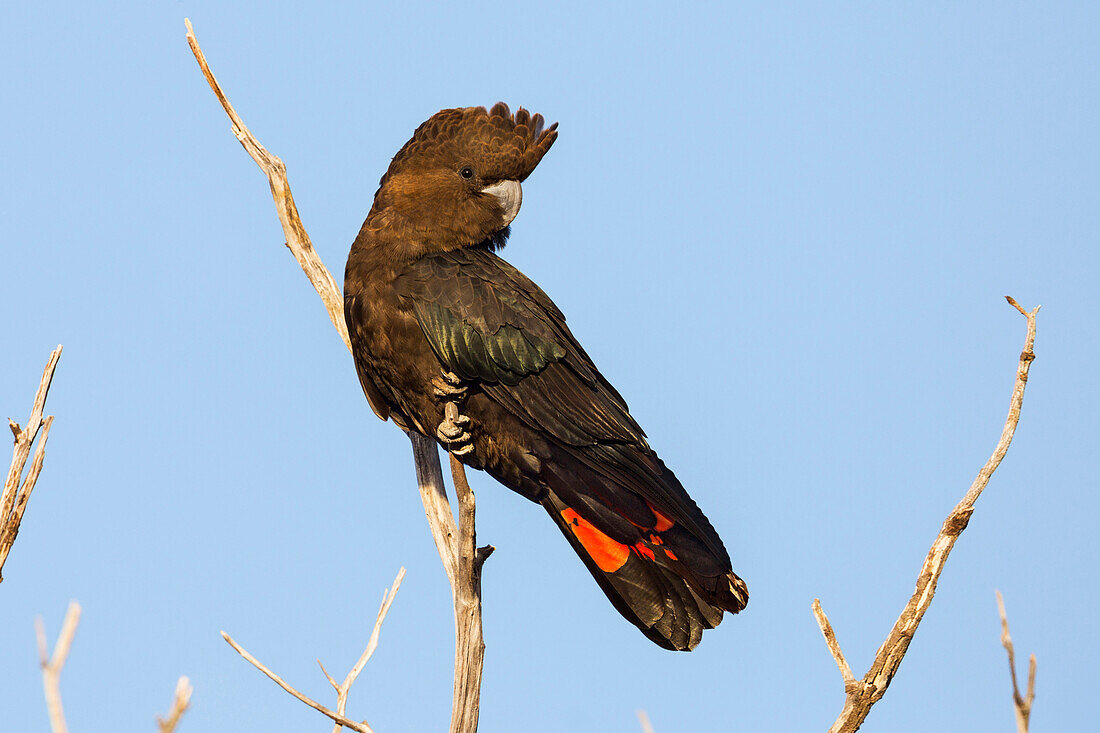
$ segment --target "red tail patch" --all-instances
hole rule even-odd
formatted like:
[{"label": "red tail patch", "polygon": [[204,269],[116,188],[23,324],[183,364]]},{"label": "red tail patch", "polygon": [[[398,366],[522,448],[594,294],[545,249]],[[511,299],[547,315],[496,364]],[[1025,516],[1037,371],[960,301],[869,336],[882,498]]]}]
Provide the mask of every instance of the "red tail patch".
[{"label": "red tail patch", "polygon": [[605,572],[615,572],[624,565],[629,556],[630,551],[627,546],[612,539],[576,513],[572,508],[566,508],[560,512],[567,524],[582,546],[600,569]]},{"label": "red tail patch", "polygon": [[670,528],[674,523],[674,521],[666,516],[655,508],[651,503],[647,502],[648,506],[655,516],[657,521],[653,529],[657,532],[662,532]]},{"label": "red tail patch", "polygon": [[[561,510],[561,515],[584,549],[600,570],[610,573],[619,570],[626,562],[632,549],[639,557],[654,561],[656,557],[653,547],[659,547],[670,560],[678,560],[675,554],[664,545],[662,538],[655,532],[648,534],[648,542],[643,540],[631,546],[618,542],[601,531],[570,508]],[[673,522],[657,511],[653,510],[657,518],[656,531],[661,531],[672,526]]]}]

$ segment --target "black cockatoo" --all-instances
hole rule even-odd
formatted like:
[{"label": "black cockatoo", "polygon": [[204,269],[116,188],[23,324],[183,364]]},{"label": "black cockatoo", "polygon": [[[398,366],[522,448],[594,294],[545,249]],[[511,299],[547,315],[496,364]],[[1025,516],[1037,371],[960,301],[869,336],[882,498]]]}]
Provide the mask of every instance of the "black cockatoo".
[{"label": "black cockatoo", "polygon": [[482,107],[442,110],[423,123],[392,160],[348,257],[344,284],[345,314],[358,375],[371,406],[380,417],[432,437],[466,465],[486,471],[503,484],[545,508],[617,610],[659,646],[688,651],[729,612],[742,611],[748,599],[746,584],[735,574],[720,537],[675,476],[650,447],[620,394],[601,374],[570,331],[560,310],[537,285],[495,253],[505,244],[522,199],[521,186],[557,138],[556,124],[544,129],[543,118],[499,103],[487,111]]}]

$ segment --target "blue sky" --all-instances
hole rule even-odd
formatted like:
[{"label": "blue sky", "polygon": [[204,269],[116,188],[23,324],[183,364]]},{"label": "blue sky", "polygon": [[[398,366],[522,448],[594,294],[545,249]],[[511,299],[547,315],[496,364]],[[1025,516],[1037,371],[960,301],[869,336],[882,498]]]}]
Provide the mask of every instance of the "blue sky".
[{"label": "blue sky", "polygon": [[1088,730],[1097,656],[1097,411],[1098,11],[1093,3],[760,4],[468,4],[132,3],[109,8],[42,2],[4,5],[0,284],[8,310],[0,331],[0,412],[23,421],[50,348],[66,345],[47,408],[56,416],[44,471],[0,587],[0,707],[5,731],[46,729],[32,620],[42,614],[52,639],[71,598],[85,611],[61,684],[71,731],[153,730],[180,673],[191,676],[196,694],[180,731],[325,729],[326,722],[255,672],[219,638],[221,628],[307,693],[330,701],[316,658],[341,678],[364,646],[382,593],[402,564],[409,569],[374,656],[352,693],[349,712],[383,731],[442,730],[450,710],[452,627],[449,592],[416,496],[408,440],[369,412],[347,353],[283,243],[264,177],[239,146],[183,41],[187,15],[228,94],[260,141],[285,160],[300,210],[320,255],[337,276],[387,162],[420,122],[441,108],[508,101],[560,122],[560,139],[532,176],[505,257],[542,285],[724,538],[753,601],[688,655],[660,651],[616,614],[542,511],[478,473],[479,538],[499,548],[486,567],[482,731],[638,731],[633,710],[646,707],[657,730],[825,730],[842,706],[841,680],[809,610],[819,596],[856,671],[861,675],[911,592],[920,563],[942,521],[992,450],[1004,419],[1025,323],[1002,296],[1042,305],[1035,361],[1016,443],[980,501],[899,674],[863,730],[1010,730],[1014,722],[993,589],[1004,592],[1018,653],[1039,656],[1035,729]]}]

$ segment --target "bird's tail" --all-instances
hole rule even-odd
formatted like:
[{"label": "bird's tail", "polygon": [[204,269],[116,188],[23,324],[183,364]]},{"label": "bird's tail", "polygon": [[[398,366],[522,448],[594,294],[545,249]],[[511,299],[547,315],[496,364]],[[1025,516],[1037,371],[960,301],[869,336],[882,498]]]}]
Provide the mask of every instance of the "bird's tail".
[{"label": "bird's tail", "polygon": [[[559,493],[551,489],[541,502],[617,610],[655,643],[669,650],[690,651],[700,642],[703,630],[716,627],[726,611],[736,613],[745,607],[748,597],[747,585],[730,569],[728,556],[710,550],[689,532],[649,504],[656,521],[644,526],[619,515],[617,523],[607,521],[608,507],[595,504],[559,485]],[[616,526],[618,539],[597,527],[597,523],[610,531]]]}]

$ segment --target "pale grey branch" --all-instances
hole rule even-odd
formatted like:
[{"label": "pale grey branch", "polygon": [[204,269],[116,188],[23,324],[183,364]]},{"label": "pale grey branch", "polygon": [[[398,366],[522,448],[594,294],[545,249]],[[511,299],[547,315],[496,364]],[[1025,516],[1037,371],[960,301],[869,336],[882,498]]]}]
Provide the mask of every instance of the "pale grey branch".
[{"label": "pale grey branch", "polygon": [[185,676],[181,676],[177,682],[171,709],[166,717],[157,716],[158,733],[174,733],[177,726],[182,716],[189,707],[193,689],[189,679]]},{"label": "pale grey branch", "polygon": [[[882,698],[899,667],[919,624],[932,601],[938,580],[957,538],[966,527],[976,502],[1006,453],[1017,427],[1029,370],[1034,357],[1035,321],[1039,306],[1027,313],[1011,296],[1006,300],[1028,320],[1024,347],[1020,355],[1008,415],[999,440],[991,456],[979,471],[969,490],[945,520],[924,561],[912,596],[878,651],[870,668],[862,680],[848,680],[845,675],[846,698],[843,709],[830,729],[830,733],[852,733],[859,728],[876,702]],[[830,648],[844,674],[839,646],[831,643]]]},{"label": "pale grey branch", "polygon": [[831,624],[821,606],[819,599],[815,599],[812,605],[813,612],[829,648],[840,670],[846,691],[855,681],[852,671],[844,656]]},{"label": "pale grey branch", "polygon": [[1005,608],[1001,591],[995,591],[1002,628],[1001,641],[1007,653],[1013,691],[1014,710],[1016,719],[1018,733],[1028,733],[1030,714],[1035,692],[1036,658],[1034,654],[1030,655],[1028,684],[1026,695],[1021,695],[1017,680],[1014,646],[1011,637]]},{"label": "pale grey branch", "polygon": [[185,19],[187,30],[187,40],[208,82],[231,121],[232,132],[248,153],[268,177],[270,188],[286,238],[286,243],[322,299],[332,322],[345,344],[350,349],[350,342],[343,314],[343,299],[334,279],[320,260],[302,223],[289,187],[284,163],[276,156],[268,152],[251,133],[230,103],[213,74],[198,43],[189,20]]},{"label": "pale grey branch", "polygon": [[[32,407],[30,416],[23,428],[9,418],[9,426],[14,436],[13,458],[5,480],[3,492],[0,496],[0,583],[3,579],[2,569],[18,534],[25,509],[43,467],[45,447],[54,416],[43,418],[44,406],[56,367],[63,348],[59,345],[51,354],[42,376]],[[21,478],[33,443],[41,431],[41,438],[37,444],[33,461],[25,479]]]},{"label": "pale grey branch", "polygon": [[41,618],[36,619],[36,633],[43,679],[44,691],[52,733],[67,733],[67,727],[62,705],[60,689],[60,675],[71,648],[80,617],[81,607],[77,602],[71,601],[67,610],[52,656],[49,655],[44,626]]},{"label": "pale grey branch", "polygon": [[[334,680],[321,665],[322,671],[337,693],[337,713],[342,716],[346,710],[347,698],[351,687],[377,648],[381,629],[383,623],[406,572],[403,566],[397,574],[392,588],[385,592],[375,623],[366,648],[346,677],[342,684],[337,685]],[[333,733],[339,733],[341,724],[336,722]]]},{"label": "pale grey branch", "polygon": [[222,630],[221,635],[238,653],[288,693],[308,706],[325,715],[340,725],[347,727],[360,733],[373,733],[372,729],[366,724],[353,721],[329,709],[309,698],[287,683],[278,675],[268,668],[241,646],[226,632]]},{"label": "pale grey branch", "polygon": [[334,733],[339,733],[340,727],[347,727],[362,733],[373,733],[367,722],[355,722],[345,716],[348,693],[367,662],[377,648],[382,624],[391,606],[406,572],[403,566],[399,571],[391,588],[385,592],[373,629],[365,649],[342,684],[338,684],[327,671],[318,659],[318,663],[324,675],[337,693],[337,710],[333,711],[301,693],[264,665],[242,647],[225,632],[221,632],[224,639],[242,656],[287,692],[300,701],[332,719],[335,724]]},{"label": "pale grey branch", "polygon": [[[483,651],[480,605],[480,565],[488,555],[488,551],[473,553],[478,573],[460,573],[458,530],[446,495],[436,444],[413,431],[407,431],[412,443],[421,496],[432,534],[454,592],[456,622],[455,701],[450,730],[454,733],[472,733],[476,730]],[[294,203],[283,162],[264,148],[250,132],[228,100],[214,76],[198,43],[189,20],[185,19],[188,43],[208,83],[229,117],[234,135],[267,176],[287,245],[322,299],[331,321],[350,351],[351,345],[343,313],[343,299],[335,281],[314,250]],[[469,492],[469,535],[473,537],[473,494]],[[456,580],[461,577],[462,592],[457,591]],[[460,496],[460,514],[465,511]],[[461,635],[464,628],[470,630],[466,636]]]},{"label": "pale grey branch", "polygon": [[450,460],[453,482],[459,504],[459,533],[457,553],[457,581],[452,583],[456,634],[454,691],[451,727],[451,733],[463,733],[477,731],[479,711],[479,699],[485,647],[482,634],[481,591],[481,571],[483,563],[494,550],[492,546],[476,548],[475,497],[468,483],[462,463],[452,454]]}]

